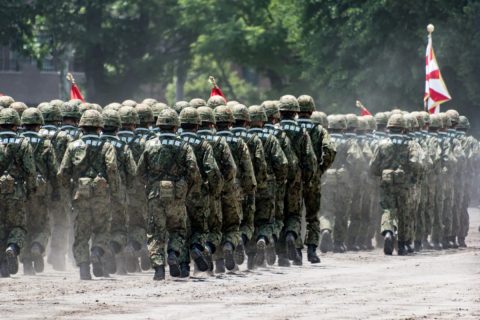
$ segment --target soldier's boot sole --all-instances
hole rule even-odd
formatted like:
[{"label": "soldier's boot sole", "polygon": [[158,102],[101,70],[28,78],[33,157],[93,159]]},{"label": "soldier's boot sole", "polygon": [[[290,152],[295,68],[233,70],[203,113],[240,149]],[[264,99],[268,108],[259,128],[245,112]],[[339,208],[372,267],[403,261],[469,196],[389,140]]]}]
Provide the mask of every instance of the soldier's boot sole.
[{"label": "soldier's boot sole", "polygon": [[393,254],[394,246],[394,242],[393,238],[389,235],[387,236],[385,236],[384,243],[384,254],[387,255],[391,255]]},{"label": "soldier's boot sole", "polygon": [[243,243],[239,243],[241,244],[237,245],[236,250],[235,248],[234,260],[237,265],[242,265],[245,259],[245,249]]},{"label": "soldier's boot sole", "polygon": [[176,255],[174,252],[170,252],[168,255],[167,260],[167,262],[169,266],[169,272],[172,277],[180,277],[181,273],[181,272],[177,256]]},{"label": "soldier's boot sole", "polygon": [[295,259],[292,262],[293,265],[298,266],[302,266],[303,264],[303,257],[302,250],[297,248],[296,250],[297,254]]},{"label": "soldier's boot sole", "polygon": [[19,268],[17,255],[11,250],[7,250],[5,254],[8,271],[10,275],[13,275],[17,273]]},{"label": "soldier's boot sole", "polygon": [[320,250],[322,253],[326,253],[330,251],[333,251],[333,242],[331,232],[327,231],[322,232],[322,233],[320,245]]},{"label": "soldier's boot sole", "polygon": [[204,272],[208,270],[209,270],[209,265],[205,257],[202,253],[201,251],[200,251],[196,248],[195,248],[191,250],[191,254],[195,264],[197,267],[199,271]]},{"label": "soldier's boot sole", "polygon": [[286,242],[287,256],[290,261],[298,260],[297,253],[297,249],[295,243],[295,239],[293,236],[289,236],[290,237],[287,237]]},{"label": "soldier's boot sole", "polygon": [[224,254],[225,265],[226,269],[230,271],[234,269],[236,264],[235,263],[234,254],[232,249],[230,248],[224,248],[223,252]]},{"label": "soldier's boot sole", "polygon": [[33,261],[31,260],[23,260],[23,274],[28,276],[35,275],[35,271],[33,265]]},{"label": "soldier's boot sole", "polygon": [[266,260],[268,265],[274,265],[276,261],[276,253],[274,244],[269,244],[266,249]]},{"label": "soldier's boot sole", "polygon": [[317,252],[310,252],[307,254],[307,258],[309,262],[313,264],[317,264],[321,262],[321,261],[317,254],[315,253]]},{"label": "soldier's boot sole", "polygon": [[213,260],[212,255],[207,249],[207,251],[204,255],[205,259],[206,260],[208,265],[208,270],[206,271],[212,272],[214,268]]},{"label": "soldier's boot sole", "polygon": [[255,260],[255,264],[258,266],[262,266],[263,265],[265,261],[266,251],[266,244],[265,240],[261,239],[262,240],[257,241],[256,248]]}]

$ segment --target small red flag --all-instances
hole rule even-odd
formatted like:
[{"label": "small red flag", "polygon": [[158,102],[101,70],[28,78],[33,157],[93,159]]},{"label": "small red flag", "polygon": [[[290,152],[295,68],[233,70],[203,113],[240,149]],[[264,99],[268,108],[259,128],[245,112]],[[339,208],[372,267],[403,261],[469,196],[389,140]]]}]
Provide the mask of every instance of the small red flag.
[{"label": "small red flag", "polygon": [[226,103],[227,101],[227,99],[218,85],[217,85],[214,77],[210,76],[209,79],[209,81],[212,86],[211,93],[210,92],[210,97],[215,96],[220,96],[224,98]]},{"label": "small red flag", "polygon": [[70,95],[70,99],[78,99],[82,101],[82,102],[86,102],[85,101],[79,89],[75,83],[72,83],[71,86]]},{"label": "small red flag", "polygon": [[357,100],[356,102],[356,106],[360,109],[360,114],[361,116],[372,115],[369,111],[361,102]]}]

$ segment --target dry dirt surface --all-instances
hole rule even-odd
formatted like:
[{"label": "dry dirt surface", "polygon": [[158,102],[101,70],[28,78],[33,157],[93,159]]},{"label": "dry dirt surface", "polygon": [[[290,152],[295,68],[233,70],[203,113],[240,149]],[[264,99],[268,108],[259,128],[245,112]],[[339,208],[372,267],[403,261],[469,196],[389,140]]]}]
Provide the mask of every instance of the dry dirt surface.
[{"label": "dry dirt surface", "polygon": [[0,279],[0,319],[236,319],[458,319],[480,319],[480,234],[478,230],[480,223],[480,209],[471,209],[471,226],[467,249],[423,252],[407,257],[385,257],[381,250],[362,253],[330,254],[322,255],[322,263],[314,266],[304,260],[304,266],[287,268],[274,267],[247,272],[243,264],[238,272],[217,277],[199,276],[183,281],[175,281],[168,277],[165,282],[152,282],[152,272],[81,282],[76,269],[61,273],[47,269],[44,274],[29,277],[18,274],[8,279]]}]

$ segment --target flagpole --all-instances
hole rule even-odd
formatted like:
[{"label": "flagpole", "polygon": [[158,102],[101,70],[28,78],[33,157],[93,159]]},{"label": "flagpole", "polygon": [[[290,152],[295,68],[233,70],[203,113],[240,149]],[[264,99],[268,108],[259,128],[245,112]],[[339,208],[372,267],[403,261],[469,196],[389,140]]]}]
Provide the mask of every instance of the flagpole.
[{"label": "flagpole", "polygon": [[[428,24],[427,27],[428,36],[427,50],[427,58],[428,56],[430,51],[428,48],[431,48],[432,46],[432,33],[434,32],[434,28],[435,29],[433,24]],[[427,99],[424,99],[424,108],[426,112],[429,112],[429,106],[428,108],[429,102],[428,104],[430,97],[427,97]],[[428,71],[427,72],[428,74]]]}]

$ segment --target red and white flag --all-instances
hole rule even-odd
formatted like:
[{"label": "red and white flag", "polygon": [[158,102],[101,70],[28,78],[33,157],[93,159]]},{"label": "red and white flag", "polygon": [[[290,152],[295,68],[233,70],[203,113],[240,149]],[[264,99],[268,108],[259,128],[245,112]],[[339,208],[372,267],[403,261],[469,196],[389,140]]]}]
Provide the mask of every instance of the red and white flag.
[{"label": "red and white flag", "polygon": [[66,79],[71,82],[70,95],[70,99],[77,99],[83,101],[81,102],[85,102],[85,100],[78,87],[75,82],[75,80],[72,74],[70,73],[68,73]]},{"label": "red and white flag", "polygon": [[428,25],[429,30],[428,43],[426,53],[426,79],[425,86],[424,103],[425,107],[430,114],[439,113],[440,111],[440,104],[445,102],[451,100],[451,97],[441,75],[441,74],[435,55],[433,47],[432,42],[431,32],[433,32],[433,25]]},{"label": "red and white flag", "polygon": [[212,86],[210,97],[215,96],[220,96],[224,98],[226,104],[227,100],[225,96],[220,88],[216,83],[216,81],[214,77],[212,76],[210,76],[208,80]]}]

